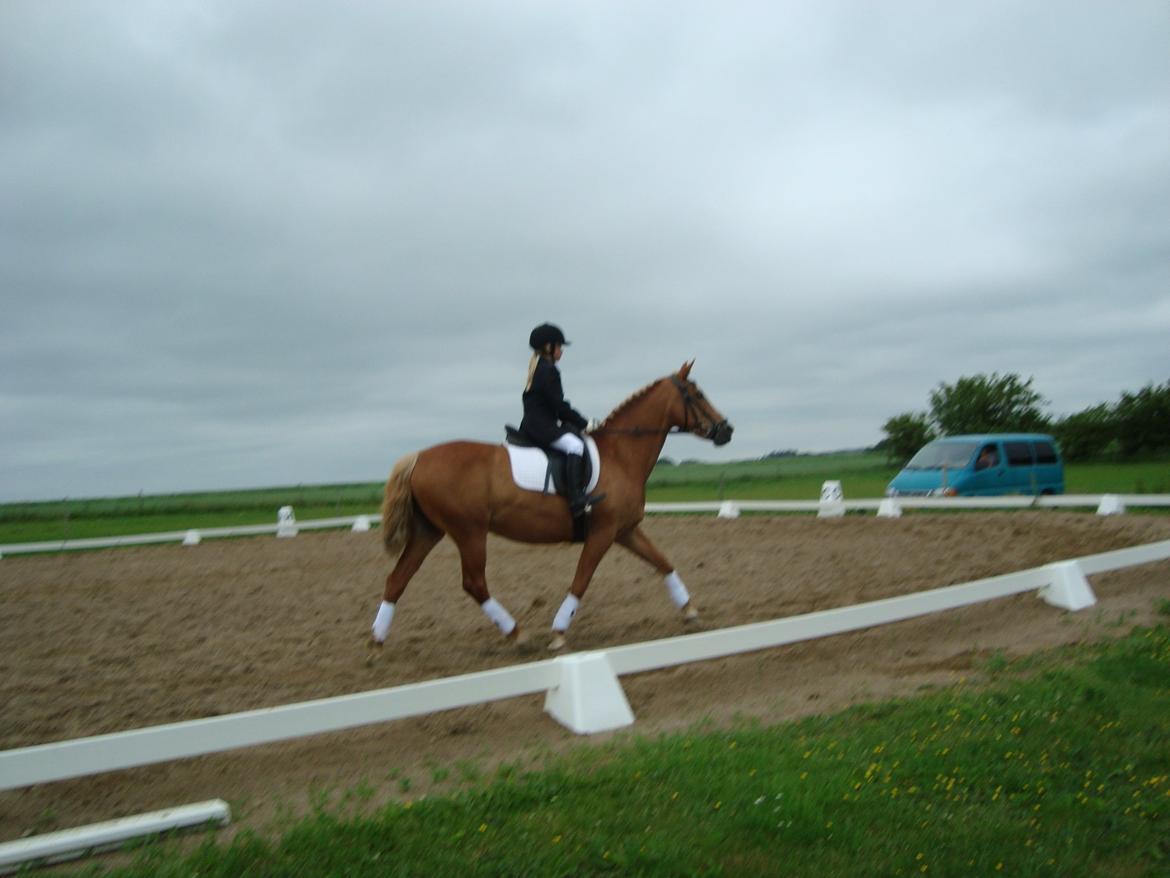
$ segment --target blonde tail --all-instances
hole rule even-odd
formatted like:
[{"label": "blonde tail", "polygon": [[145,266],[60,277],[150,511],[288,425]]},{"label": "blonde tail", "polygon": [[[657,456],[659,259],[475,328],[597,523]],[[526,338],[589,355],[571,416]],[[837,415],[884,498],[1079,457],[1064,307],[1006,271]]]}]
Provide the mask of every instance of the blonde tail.
[{"label": "blonde tail", "polygon": [[387,553],[392,557],[397,556],[404,547],[412,532],[414,524],[414,502],[410,483],[410,479],[418,457],[417,451],[402,458],[395,465],[386,484],[381,516],[383,540]]}]

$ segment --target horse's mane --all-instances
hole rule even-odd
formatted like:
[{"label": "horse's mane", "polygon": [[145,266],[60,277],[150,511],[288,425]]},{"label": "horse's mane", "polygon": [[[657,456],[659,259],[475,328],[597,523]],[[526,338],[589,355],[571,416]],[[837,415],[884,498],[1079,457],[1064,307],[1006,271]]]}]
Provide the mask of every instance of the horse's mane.
[{"label": "horse's mane", "polygon": [[602,421],[599,429],[610,425],[613,420],[632,404],[646,395],[664,379],[660,378],[633,393],[622,402]]}]

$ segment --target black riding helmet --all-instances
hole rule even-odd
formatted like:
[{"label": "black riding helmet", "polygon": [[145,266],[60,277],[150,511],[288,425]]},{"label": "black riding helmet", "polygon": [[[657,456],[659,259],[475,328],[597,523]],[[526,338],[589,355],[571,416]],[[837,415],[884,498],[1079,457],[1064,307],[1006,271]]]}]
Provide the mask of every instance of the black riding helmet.
[{"label": "black riding helmet", "polygon": [[544,323],[532,330],[529,341],[531,349],[542,352],[548,345],[556,345],[567,346],[571,343],[565,339],[564,334],[560,328],[548,323]]}]

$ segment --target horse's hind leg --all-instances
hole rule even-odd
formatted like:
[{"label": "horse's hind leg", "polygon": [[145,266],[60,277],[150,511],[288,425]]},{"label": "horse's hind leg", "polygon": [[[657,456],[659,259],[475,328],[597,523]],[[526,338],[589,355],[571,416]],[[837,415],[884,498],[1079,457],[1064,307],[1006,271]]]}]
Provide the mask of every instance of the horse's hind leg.
[{"label": "horse's hind leg", "polygon": [[664,578],[664,582],[671,600],[683,613],[685,621],[692,622],[698,618],[698,611],[694,606],[685,585],[672,564],[650,540],[639,527],[636,526],[617,539],[618,543],[653,566]]},{"label": "horse's hind leg", "polygon": [[376,646],[381,646],[388,634],[396,606],[407,586],[433,548],[442,540],[444,533],[432,527],[415,525],[393,569],[386,579],[383,600],[374,623],[372,631],[373,641]]},{"label": "horse's hind leg", "polygon": [[498,628],[505,637],[515,640],[519,640],[519,627],[507,610],[489,594],[486,581],[486,547],[487,535],[486,531],[479,531],[469,534],[453,535],[460,553],[462,570],[462,588],[479,605],[481,609]]}]

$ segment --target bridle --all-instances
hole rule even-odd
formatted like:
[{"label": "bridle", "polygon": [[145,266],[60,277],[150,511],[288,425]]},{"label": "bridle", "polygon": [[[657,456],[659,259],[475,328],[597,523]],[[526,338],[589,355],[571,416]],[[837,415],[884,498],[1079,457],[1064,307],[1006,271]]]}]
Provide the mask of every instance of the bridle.
[{"label": "bridle", "polygon": [[[696,388],[693,392],[686,382],[675,376],[670,376],[670,380],[682,397],[684,405],[684,424],[680,427],[654,428],[637,426],[628,428],[604,427],[594,432],[614,433],[630,435],[663,435],[675,433],[697,433],[698,428],[707,428],[703,436],[721,446],[730,440],[732,429],[726,418],[717,422],[703,412],[700,404],[705,402],[705,396]],[[692,413],[694,417],[696,430],[690,427]]]}]

